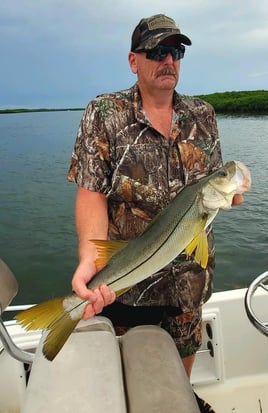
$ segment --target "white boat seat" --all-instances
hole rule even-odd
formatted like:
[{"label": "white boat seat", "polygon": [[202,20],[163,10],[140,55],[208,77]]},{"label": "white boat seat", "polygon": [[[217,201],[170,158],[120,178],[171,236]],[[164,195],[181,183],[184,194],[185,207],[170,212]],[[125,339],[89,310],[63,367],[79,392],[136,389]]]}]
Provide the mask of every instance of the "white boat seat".
[{"label": "white boat seat", "polygon": [[116,338],[111,321],[103,317],[95,317],[93,320],[79,322],[78,327],[52,362],[45,359],[42,353],[42,347],[46,332],[42,338],[37,349],[28,384],[25,399],[21,413],[144,413],[199,413],[192,389],[175,345],[168,333],[159,327],[155,326],[140,326],[132,329],[119,339]]},{"label": "white boat seat", "polygon": [[125,376],[125,382],[128,404],[128,413],[140,413],[144,412],[153,413],[200,413],[193,391],[180,357],[174,342],[170,335],[164,330],[159,327],[146,325],[133,328],[120,338],[121,350]]},{"label": "white boat seat", "polygon": [[45,359],[42,353],[42,344],[46,335],[42,339],[38,347],[35,359],[33,363],[28,385],[24,404],[21,413],[94,413],[126,413],[122,371],[119,347],[112,325],[109,320],[102,317],[97,317],[87,322],[81,321],[76,330],[69,338],[60,352],[52,362]]},{"label": "white boat seat", "polygon": [[18,284],[16,279],[14,275],[9,268],[1,258],[0,259],[0,283],[1,287],[0,292],[0,315],[4,312],[5,308],[10,304],[12,300],[16,295],[18,291]]}]

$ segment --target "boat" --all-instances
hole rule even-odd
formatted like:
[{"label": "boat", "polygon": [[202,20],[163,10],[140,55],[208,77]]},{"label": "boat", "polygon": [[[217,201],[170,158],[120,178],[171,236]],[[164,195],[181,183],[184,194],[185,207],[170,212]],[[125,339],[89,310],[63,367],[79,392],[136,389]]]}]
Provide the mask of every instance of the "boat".
[{"label": "boat", "polygon": [[121,337],[117,337],[109,319],[97,316],[90,320],[80,322],[55,359],[51,362],[45,359],[42,353],[42,345],[47,333],[40,331],[26,331],[13,319],[8,319],[7,315],[30,307],[11,304],[18,289],[16,278],[5,263],[0,259],[0,303],[1,307],[0,328],[0,413],[63,413],[67,412],[88,413],[151,413],[199,413],[193,392],[213,406],[216,413],[268,413],[268,340],[268,316],[267,293],[268,271],[261,274],[246,288],[213,293],[211,299],[203,306],[203,344],[197,354],[190,382],[187,378],[177,350],[169,334],[157,326],[144,326],[134,327]]}]

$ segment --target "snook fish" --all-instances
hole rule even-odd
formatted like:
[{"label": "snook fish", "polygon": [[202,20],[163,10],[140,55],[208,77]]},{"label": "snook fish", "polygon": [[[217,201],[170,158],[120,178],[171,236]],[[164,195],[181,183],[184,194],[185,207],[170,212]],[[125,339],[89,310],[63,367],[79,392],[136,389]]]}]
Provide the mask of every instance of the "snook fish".
[{"label": "snook fish", "polygon": [[[207,265],[208,257],[208,245],[205,230],[215,217],[220,208],[227,209],[231,208],[234,194],[241,194],[250,188],[251,181],[250,172],[246,165],[239,161],[230,161],[221,168],[195,183],[188,185],[175,197],[173,201],[154,218],[141,236],[134,240],[128,241],[110,241],[92,240],[97,247],[98,255],[96,265],[103,267],[88,284],[88,288],[93,289],[105,282],[119,296],[136,284],[159,270],[169,263],[184,250],[189,255],[194,254],[195,259],[204,269]],[[53,360],[64,344],[83,315],[84,308],[89,303],[74,294],[67,296],[53,299],[39,304],[16,315],[16,319],[27,329],[48,329],[49,331],[43,346],[43,353],[48,360]]]}]

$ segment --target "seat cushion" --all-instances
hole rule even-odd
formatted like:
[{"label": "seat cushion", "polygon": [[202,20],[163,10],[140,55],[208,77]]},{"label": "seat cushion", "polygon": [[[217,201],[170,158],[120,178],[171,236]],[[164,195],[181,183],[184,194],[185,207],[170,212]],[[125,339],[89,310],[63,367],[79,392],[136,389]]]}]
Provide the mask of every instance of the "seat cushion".
[{"label": "seat cushion", "polygon": [[130,330],[120,338],[120,344],[124,369],[129,413],[139,413],[143,412],[158,413],[200,413],[195,399],[194,394],[177,349],[170,335],[164,330],[156,326],[139,326]]},{"label": "seat cushion", "polygon": [[119,346],[111,324],[108,319],[97,317],[88,322],[81,321],[60,352],[52,362],[45,359],[42,353],[42,345],[47,334],[44,334],[38,348],[32,368],[26,393],[26,397],[22,413],[97,413],[126,413],[120,353]]}]

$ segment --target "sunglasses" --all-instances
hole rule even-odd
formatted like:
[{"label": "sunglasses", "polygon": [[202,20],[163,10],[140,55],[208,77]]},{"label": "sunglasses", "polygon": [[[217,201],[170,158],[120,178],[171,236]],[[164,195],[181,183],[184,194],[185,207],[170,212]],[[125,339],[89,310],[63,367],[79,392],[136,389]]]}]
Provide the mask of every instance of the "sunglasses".
[{"label": "sunglasses", "polygon": [[184,56],[185,50],[185,46],[181,44],[177,45],[179,46],[173,46],[159,45],[151,49],[147,50],[139,50],[138,53],[142,52],[146,53],[146,58],[151,60],[160,61],[164,60],[167,56],[169,54],[171,54],[174,61],[181,60]]}]

